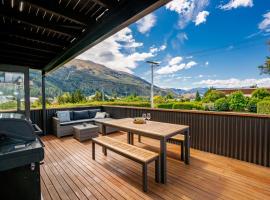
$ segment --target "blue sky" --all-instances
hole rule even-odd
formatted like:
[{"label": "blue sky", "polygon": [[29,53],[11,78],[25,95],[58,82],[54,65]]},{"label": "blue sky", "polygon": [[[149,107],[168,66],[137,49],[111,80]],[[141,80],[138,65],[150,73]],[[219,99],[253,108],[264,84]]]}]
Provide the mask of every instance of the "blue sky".
[{"label": "blue sky", "polygon": [[174,0],[165,6],[148,15],[142,19],[126,28],[84,53],[79,58],[93,61],[102,64],[113,69],[128,72],[150,81],[150,75],[149,67],[144,61],[149,60],[160,61],[160,66],[155,69],[155,84],[161,87],[187,88],[204,87],[245,87],[256,84],[260,86],[270,86],[270,76],[262,75],[256,67],[264,62],[266,56],[270,53],[267,41],[270,40],[270,2],[266,0]]}]

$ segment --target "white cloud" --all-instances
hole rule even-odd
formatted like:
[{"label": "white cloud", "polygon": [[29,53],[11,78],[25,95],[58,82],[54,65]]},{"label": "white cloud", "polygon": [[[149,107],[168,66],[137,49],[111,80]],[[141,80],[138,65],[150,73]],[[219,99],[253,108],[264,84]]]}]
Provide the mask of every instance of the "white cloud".
[{"label": "white cloud", "polygon": [[209,62],[207,60],[205,63],[205,66],[208,66],[209,64]]},{"label": "white cloud", "polygon": [[154,46],[150,47],[150,52],[152,53],[156,53],[160,51],[164,51],[167,47],[165,44],[163,45],[159,46],[161,47],[156,47]]},{"label": "white cloud", "polygon": [[248,87],[252,85],[257,85],[260,87],[270,87],[270,78],[252,79],[241,79],[232,78],[228,79],[222,79],[212,80],[214,79],[203,80],[199,82],[194,83],[194,85],[204,86],[211,87],[211,86],[221,88],[235,88],[244,87]]},{"label": "white cloud", "polygon": [[206,18],[209,14],[209,12],[207,11],[202,11],[197,14],[199,15],[197,15],[195,20],[194,21],[196,26],[197,26],[202,23],[205,23],[206,22]]},{"label": "white cloud", "polygon": [[157,74],[159,74],[161,75],[174,73],[181,70],[186,69],[188,69],[198,64],[194,61],[190,61],[187,63],[182,63],[183,59],[182,57],[178,56],[176,57],[175,57],[170,60],[169,61],[167,65],[157,70]]},{"label": "white cloud", "polygon": [[224,10],[228,10],[235,9],[239,7],[253,7],[253,0],[230,0],[227,4],[223,5],[221,5],[218,7]]},{"label": "white cloud", "polygon": [[173,0],[165,6],[165,8],[171,11],[173,11],[179,14],[179,19],[178,23],[180,28],[183,29],[190,21],[194,21],[199,13],[204,10],[205,7],[209,4],[209,0]]},{"label": "white cloud", "polygon": [[264,19],[261,23],[259,23],[258,27],[260,28],[258,29],[268,32],[270,32],[270,12],[267,13],[263,15]]},{"label": "white cloud", "polygon": [[154,26],[156,23],[156,16],[152,13],[149,14],[143,18],[136,22],[138,31],[144,34],[145,33],[149,32],[152,27],[154,27]]},{"label": "white cloud", "polygon": [[178,56],[173,58],[169,61],[169,65],[175,65],[180,63],[183,59],[182,57]]},{"label": "white cloud", "polygon": [[144,61],[149,58],[156,56],[156,52],[164,50],[167,46],[163,45],[161,47],[157,47],[157,50],[154,51],[150,49],[146,52],[139,52],[137,51],[139,47],[143,46],[143,43],[136,41],[133,36],[131,29],[125,28],[114,35],[108,38],[82,54],[76,57],[83,60],[90,60],[97,63],[102,64],[112,69],[125,72],[132,73],[132,70],[138,66],[138,62]]}]

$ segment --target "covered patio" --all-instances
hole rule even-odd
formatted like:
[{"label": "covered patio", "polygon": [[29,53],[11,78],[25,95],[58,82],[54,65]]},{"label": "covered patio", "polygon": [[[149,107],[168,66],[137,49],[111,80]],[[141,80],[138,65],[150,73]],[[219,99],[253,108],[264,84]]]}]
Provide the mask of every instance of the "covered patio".
[{"label": "covered patio", "polygon": [[[27,119],[40,126],[43,130],[41,139],[45,145],[45,155],[44,162],[40,167],[40,181],[42,198],[46,200],[55,199],[195,199],[268,199],[270,195],[270,175],[269,171],[270,157],[269,132],[270,116],[223,114],[210,112],[206,114],[193,111],[188,112],[152,109],[147,110],[155,121],[177,124],[185,124],[191,127],[191,165],[185,165],[179,158],[179,146],[172,144],[168,144],[168,182],[164,184],[157,184],[154,179],[154,167],[152,162],[149,167],[149,191],[145,194],[141,189],[141,168],[135,163],[115,153],[108,151],[109,157],[104,157],[101,147],[97,146],[96,153],[96,162],[91,159],[92,141],[80,143],[71,136],[58,138],[52,134],[52,117],[57,111],[66,109],[46,109],[45,79],[47,73],[56,69],[98,43],[168,2],[168,0],[151,0],[147,1],[133,0],[91,0],[83,1],[77,0],[49,1],[41,0],[37,1],[29,0],[22,1],[12,0],[0,2],[1,27],[0,54],[0,70],[7,72],[24,72],[25,109],[19,111],[24,113]],[[29,69],[39,69],[42,73],[42,110],[30,110],[30,96]],[[99,106],[101,110],[110,113],[115,119],[140,116],[146,110],[124,107],[113,107]],[[142,143],[135,142],[136,146],[159,153],[159,144],[157,140],[142,137]],[[108,136],[117,140],[126,142],[126,132],[116,132]],[[81,110],[85,108],[71,108],[75,110]]]}]

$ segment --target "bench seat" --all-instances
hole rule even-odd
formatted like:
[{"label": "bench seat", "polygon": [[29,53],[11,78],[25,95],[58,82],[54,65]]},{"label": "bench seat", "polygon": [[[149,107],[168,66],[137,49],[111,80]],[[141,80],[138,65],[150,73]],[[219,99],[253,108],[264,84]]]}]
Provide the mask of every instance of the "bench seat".
[{"label": "bench seat", "polygon": [[108,149],[114,152],[132,160],[142,165],[143,177],[143,189],[146,193],[147,189],[147,165],[152,162],[155,161],[155,178],[156,182],[159,182],[159,154],[158,154],[154,152],[137,147],[130,144],[124,143],[111,138],[107,136],[99,136],[101,137],[93,138],[92,140],[93,144],[92,145],[92,159],[96,160],[95,159],[95,144],[97,144],[103,147],[104,148],[103,153],[104,151],[104,155],[107,155],[107,149]]}]

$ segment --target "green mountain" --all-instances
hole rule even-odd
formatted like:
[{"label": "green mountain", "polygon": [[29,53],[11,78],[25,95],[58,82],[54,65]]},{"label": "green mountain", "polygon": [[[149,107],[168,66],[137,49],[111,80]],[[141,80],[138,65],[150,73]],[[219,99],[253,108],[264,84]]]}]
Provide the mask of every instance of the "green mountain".
[{"label": "green mountain", "polygon": [[[119,96],[123,96],[127,95],[134,94],[145,96],[149,96],[150,90],[150,83],[138,77],[131,74],[114,70],[108,68],[103,65],[97,64],[93,62],[75,59],[57,70],[49,74],[46,78],[46,93],[48,97],[54,97],[59,95],[64,92],[71,92],[79,89],[87,96],[94,94],[97,90],[101,91],[104,90],[105,94],[110,95],[116,94]],[[31,96],[41,96],[41,75],[39,71],[31,70],[30,74],[30,78],[32,82],[31,91]],[[172,91],[171,90],[155,87],[155,94],[164,95]]]}]

